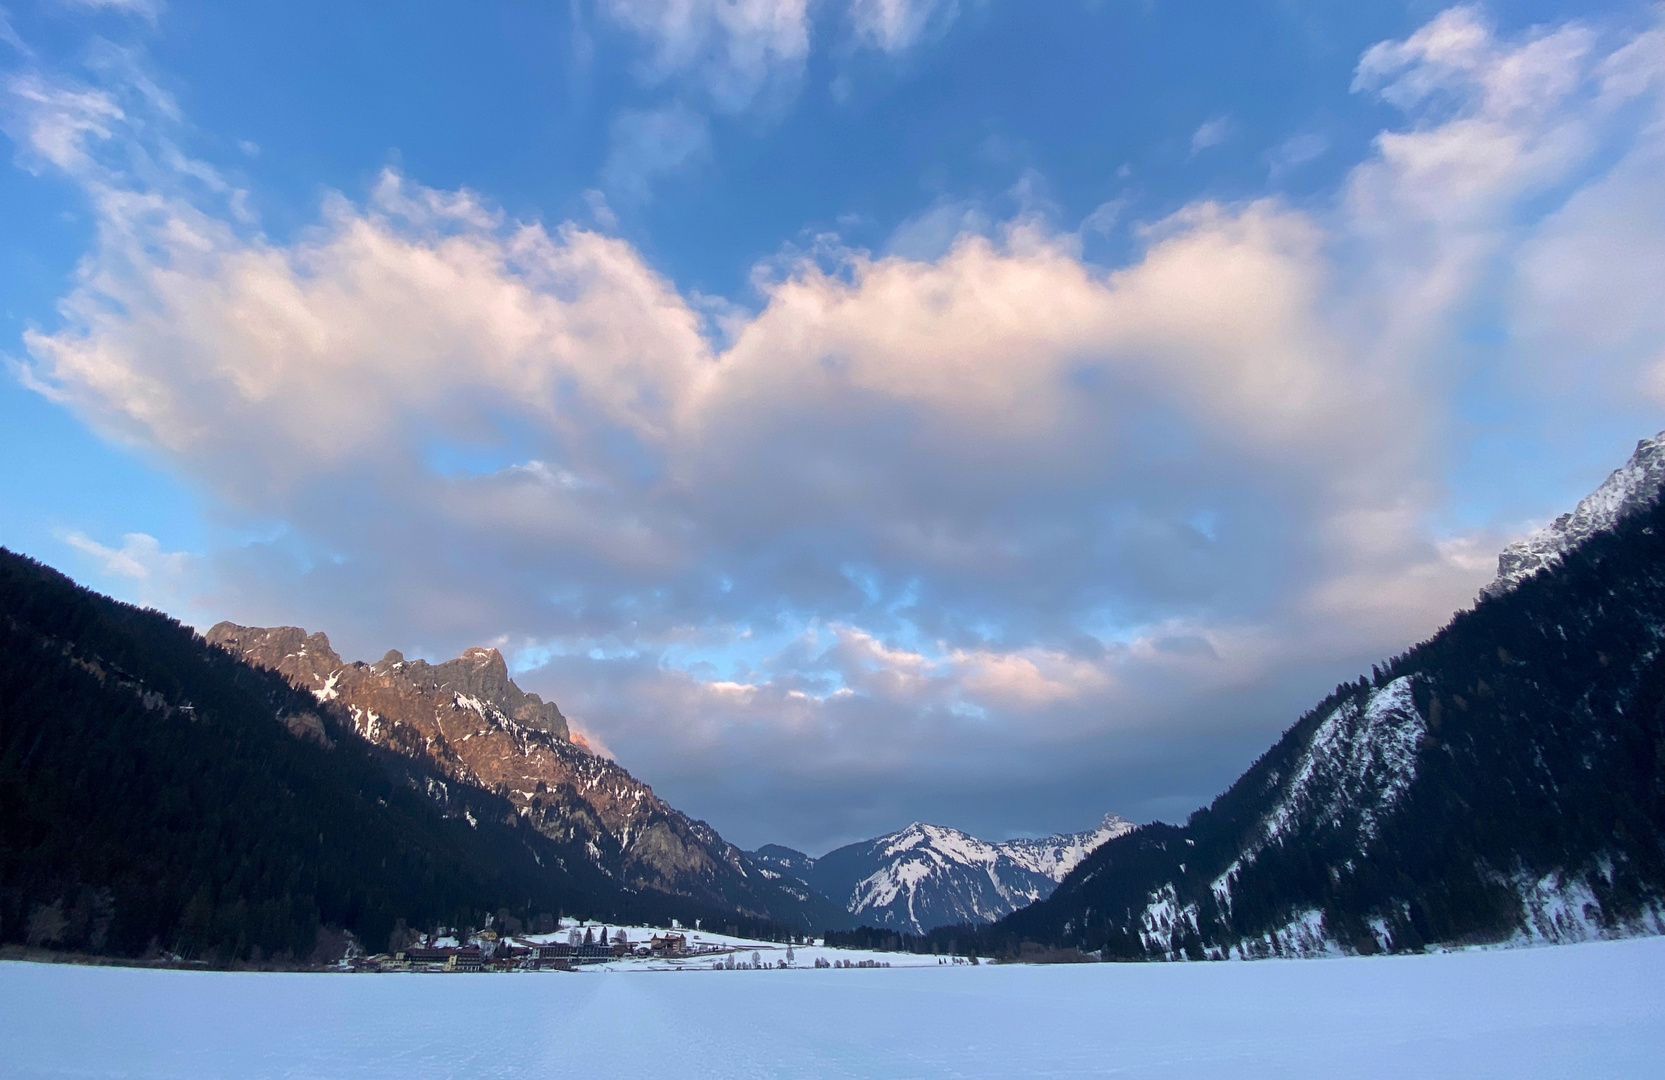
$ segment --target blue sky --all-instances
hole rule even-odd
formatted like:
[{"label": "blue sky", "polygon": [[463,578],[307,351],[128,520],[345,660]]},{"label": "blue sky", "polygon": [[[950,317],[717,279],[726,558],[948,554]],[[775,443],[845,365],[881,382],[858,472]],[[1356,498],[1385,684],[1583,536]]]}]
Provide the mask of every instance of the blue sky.
[{"label": "blue sky", "polygon": [[346,656],[447,655],[486,642],[661,794],[740,841],[822,848],[924,818],[996,837],[1087,826],[1106,810],[1172,820],[1209,799],[1326,688],[1431,632],[1490,577],[1500,545],[1569,507],[1665,420],[1665,43],[1658,9],[1645,4],[1177,3],[1100,0],[579,0],[549,4],[221,5],[143,0],[10,0],[2,12],[0,217],[0,543],[203,627],[220,619],[325,629]]}]

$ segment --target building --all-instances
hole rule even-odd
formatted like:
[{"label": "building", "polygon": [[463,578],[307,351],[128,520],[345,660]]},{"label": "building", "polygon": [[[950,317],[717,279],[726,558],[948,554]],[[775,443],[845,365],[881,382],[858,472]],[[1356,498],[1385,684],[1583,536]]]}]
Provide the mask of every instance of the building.
[{"label": "building", "polygon": [[685,935],[678,933],[667,933],[663,935],[654,935],[649,942],[649,951],[651,955],[663,957],[677,957],[685,955],[687,951],[687,944]]},{"label": "building", "polygon": [[452,950],[448,950],[450,954],[445,963],[445,970],[449,972],[478,972],[482,970],[484,959],[480,948],[472,946],[465,946]]}]

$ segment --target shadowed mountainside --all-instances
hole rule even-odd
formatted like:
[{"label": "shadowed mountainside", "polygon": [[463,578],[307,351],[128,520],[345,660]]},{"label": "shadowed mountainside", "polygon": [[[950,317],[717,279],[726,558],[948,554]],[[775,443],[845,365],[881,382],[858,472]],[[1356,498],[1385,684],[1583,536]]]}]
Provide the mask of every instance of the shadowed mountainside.
[{"label": "shadowed mountainside", "polygon": [[334,711],[271,672],[244,663],[170,618],[95,595],[41,564],[0,548],[0,942],[124,957],[175,954],[217,962],[306,963],[336,958],[348,932],[369,948],[383,948],[398,927],[481,926],[489,916],[537,927],[564,913],[607,919],[739,922],[764,933],[770,925],[688,898],[626,887],[594,865],[584,845],[539,833],[509,800],[480,788],[449,782],[426,760],[395,754],[367,743]]},{"label": "shadowed mountainside", "polygon": [[510,679],[504,658],[494,649],[472,648],[456,659],[439,664],[407,660],[393,651],[376,663],[344,662],[323,634],[292,627],[254,628],[223,622],[210,629],[207,640],[280,675],[315,698],[314,708],[336,713],[365,740],[437,770],[441,783],[484,789],[507,801],[526,824],[545,836],[580,850],[595,867],[633,890],[654,889],[755,918],[772,919],[810,932],[849,924],[847,914],[811,889],[761,866],[711,828],[668,805],[620,765],[573,742],[558,707],[522,690]]}]

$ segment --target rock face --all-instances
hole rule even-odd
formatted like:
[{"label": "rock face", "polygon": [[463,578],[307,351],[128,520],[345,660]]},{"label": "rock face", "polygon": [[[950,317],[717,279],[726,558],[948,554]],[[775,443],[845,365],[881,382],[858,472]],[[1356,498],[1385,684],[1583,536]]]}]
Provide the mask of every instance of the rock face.
[{"label": "rock face", "polygon": [[394,650],[373,664],[343,661],[323,634],[292,627],[258,628],[223,622],[210,629],[207,640],[254,664],[279,672],[294,686],[312,692],[322,708],[337,709],[365,740],[406,756],[429,759],[450,782],[482,788],[506,798],[537,831],[554,840],[582,845],[597,866],[631,889],[651,889],[692,898],[750,916],[776,919],[814,931],[845,924],[844,912],[787,879],[763,870],[706,824],[673,809],[619,765],[574,743],[559,708],[514,685],[502,656],[494,649],[472,648],[456,659],[438,664],[406,660]]},{"label": "rock face", "polygon": [[947,924],[992,922],[1051,893],[1066,874],[1099,845],[1134,828],[1132,823],[1110,813],[1096,829],[1038,839],[1018,839],[995,845],[955,829],[916,822],[896,833],[840,848],[818,859],[772,844],[752,853],[754,858],[783,873],[798,876],[816,890],[843,905],[856,923],[918,934]]},{"label": "rock face", "polygon": [[1484,596],[1498,596],[1516,587],[1521,581],[1560,562],[1566,553],[1596,534],[1613,528],[1619,521],[1656,503],[1665,484],[1665,431],[1654,437],[1639,442],[1629,462],[1613,472],[1597,489],[1580,501],[1572,513],[1559,516],[1553,523],[1522,540],[1511,543],[1499,556],[1498,577],[1482,591]]}]

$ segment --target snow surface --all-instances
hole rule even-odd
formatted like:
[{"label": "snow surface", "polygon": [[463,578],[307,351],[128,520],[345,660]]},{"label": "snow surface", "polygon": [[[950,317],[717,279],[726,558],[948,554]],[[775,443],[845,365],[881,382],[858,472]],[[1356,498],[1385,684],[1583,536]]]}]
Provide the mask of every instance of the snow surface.
[{"label": "snow surface", "polygon": [[1516,1078],[1657,1076],[1665,1051],[1665,938],[1422,956],[1204,964],[938,967],[933,969],[770,971],[679,974],[351,975],[226,974],[0,963],[0,1075],[18,1079],[71,1076],[292,1078],[747,1077],[911,1078],[915,1077],[1352,1078],[1446,1076]]},{"label": "snow surface", "polygon": [[567,942],[573,930],[590,929],[596,936],[605,932],[609,941],[621,930],[633,948],[647,943],[655,936],[673,933],[684,935],[692,955],[678,957],[632,957],[584,966],[584,971],[642,971],[708,970],[731,959],[750,966],[754,953],[763,967],[775,968],[783,961],[791,968],[813,969],[817,958],[831,964],[842,960],[854,965],[866,962],[893,967],[939,967],[938,959],[933,956],[856,949],[832,948],[817,944],[792,946],[685,927],[670,929],[562,919],[558,932],[542,934],[509,935],[513,943],[530,942],[540,944]]}]

